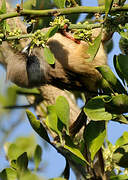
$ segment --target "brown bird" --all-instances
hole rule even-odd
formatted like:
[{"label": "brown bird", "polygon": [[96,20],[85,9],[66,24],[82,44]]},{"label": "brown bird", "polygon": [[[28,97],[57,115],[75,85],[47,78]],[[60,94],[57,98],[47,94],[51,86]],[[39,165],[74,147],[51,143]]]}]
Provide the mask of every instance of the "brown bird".
[{"label": "brown bird", "polygon": [[[87,59],[91,56],[87,53],[88,49],[88,43],[83,41],[79,44],[68,38],[60,33],[56,33],[55,35],[48,40],[48,45],[50,48],[56,59],[55,65],[49,65],[45,60],[43,47],[34,47],[30,55],[23,53],[16,53],[14,57],[8,56],[9,60],[7,66],[7,78],[19,86],[24,87],[30,88],[34,87],[38,87],[45,84],[50,84],[54,86],[58,87],[62,89],[73,90],[83,90],[96,91],[100,85],[101,77],[100,73],[94,68],[97,66],[103,65],[107,63],[107,58],[102,41],[100,47],[96,56],[92,62],[87,62]],[[93,33],[95,38],[99,32],[99,29],[96,29]]]}]

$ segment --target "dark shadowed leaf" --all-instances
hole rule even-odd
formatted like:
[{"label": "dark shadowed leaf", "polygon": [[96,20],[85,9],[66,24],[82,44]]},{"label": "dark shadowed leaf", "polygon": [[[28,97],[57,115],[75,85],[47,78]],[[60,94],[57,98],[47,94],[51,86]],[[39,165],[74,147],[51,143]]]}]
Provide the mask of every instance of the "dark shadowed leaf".
[{"label": "dark shadowed leaf", "polygon": [[108,55],[111,51],[112,51],[114,46],[114,42],[112,38],[108,44],[106,44],[106,51]]},{"label": "dark shadowed leaf", "polygon": [[102,29],[100,33],[98,36],[97,36],[93,42],[93,44],[89,44],[88,51],[89,56],[90,54],[90,58],[89,58],[85,60],[89,62],[93,61],[93,60],[95,57],[99,49],[101,43],[102,31]]},{"label": "dark shadowed leaf", "polygon": [[118,114],[127,113],[128,111],[128,96],[123,94],[118,94],[120,95],[112,96],[112,99],[108,102],[105,103],[105,107],[106,111],[107,111],[114,114]]},{"label": "dark shadowed leaf", "polygon": [[27,171],[28,169],[27,170],[28,164],[28,159],[27,154],[25,151],[23,154],[18,157],[16,162],[17,166],[17,171],[18,169],[19,173]]},{"label": "dark shadowed leaf", "polygon": [[118,56],[114,55],[113,61],[115,70],[116,70],[116,74],[117,73],[119,77],[122,81],[124,84],[124,76],[120,69],[120,68],[118,60]]},{"label": "dark shadowed leaf", "polygon": [[65,125],[67,132],[69,131],[69,122],[70,108],[68,102],[65,97],[61,96],[59,96],[56,100],[56,105],[55,106],[57,115],[62,123]]},{"label": "dark shadowed leaf", "polygon": [[118,66],[118,71],[120,72],[119,76],[120,75],[119,77],[123,80],[124,78],[127,82],[128,84],[128,55],[119,54],[121,55],[117,56],[116,57],[117,64]]},{"label": "dark shadowed leaf", "polygon": [[17,180],[17,174],[15,170],[11,168],[7,168],[5,169],[1,172],[0,173],[0,180]]},{"label": "dark shadowed leaf", "polygon": [[42,159],[42,148],[38,145],[37,144],[34,154],[34,160],[35,166],[35,170],[37,170]]},{"label": "dark shadowed leaf", "polygon": [[48,63],[49,64],[54,64],[55,63],[55,59],[54,55],[48,47],[44,47],[44,55],[45,59]]},{"label": "dark shadowed leaf", "polygon": [[67,0],[53,0],[55,4],[58,8],[64,8],[65,6],[65,1]]},{"label": "dark shadowed leaf", "polygon": [[103,66],[97,67],[96,69],[101,73],[103,77],[109,84],[114,92],[121,93],[126,93],[125,89],[124,88],[120,82],[116,77],[112,71],[109,66],[105,65]]},{"label": "dark shadowed leaf", "polygon": [[112,119],[112,115],[109,113],[105,111],[105,104],[104,100],[105,98],[109,99],[109,97],[107,96],[98,96],[96,97],[95,97],[88,101],[89,102],[85,105],[84,110],[85,114],[92,120],[96,121],[103,120],[110,120]]},{"label": "dark shadowed leaf", "polygon": [[86,143],[88,147],[91,154],[91,160],[93,160],[95,155],[101,147],[104,142],[104,141],[106,134],[105,123],[104,121],[94,122],[96,121],[91,121],[87,126],[85,129],[84,134],[85,143]]},{"label": "dark shadowed leaf", "polygon": [[31,125],[36,132],[38,133],[38,135],[48,142],[50,142],[50,140],[48,136],[47,132],[40,121],[36,119],[36,118],[32,112],[28,110],[26,110],[27,116]]},{"label": "dark shadowed leaf", "polygon": [[[128,32],[123,30],[125,34],[126,37],[121,37],[119,41],[119,47],[123,55],[126,54],[124,55],[128,55],[127,47],[128,45]],[[120,35],[122,35],[121,32]]]},{"label": "dark shadowed leaf", "polygon": [[126,145],[123,145],[118,148],[114,151],[113,156],[112,158],[115,163],[120,166],[124,168],[128,168],[128,144],[124,144]]}]

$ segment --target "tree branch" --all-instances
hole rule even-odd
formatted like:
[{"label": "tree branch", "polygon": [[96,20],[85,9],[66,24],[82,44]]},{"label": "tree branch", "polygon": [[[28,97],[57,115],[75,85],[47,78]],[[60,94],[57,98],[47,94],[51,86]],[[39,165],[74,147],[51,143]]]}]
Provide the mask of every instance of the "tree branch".
[{"label": "tree branch", "polygon": [[[20,10],[19,14],[18,12],[12,12],[4,14],[1,14],[0,17],[0,21],[2,21],[2,20],[14,17],[22,16],[26,16],[31,15],[29,16],[43,17],[48,16],[61,15],[81,13],[97,13],[104,14],[105,12],[105,6],[99,6],[101,7],[97,6],[93,7],[87,6],[79,6],[75,7],[68,8],[56,9],[40,10],[28,10],[26,9]],[[128,11],[128,4],[126,4],[126,5],[118,7],[113,7],[110,12],[110,13],[115,12],[124,11]]]},{"label": "tree branch", "polygon": [[[68,30],[69,28],[70,30],[73,29],[84,29],[91,30],[92,29],[101,27],[101,23],[96,23],[98,24],[88,24],[90,25],[82,24],[71,24],[68,26]],[[0,38],[4,39],[2,40],[5,41],[15,40],[18,39],[19,40],[25,38],[31,38],[32,37],[34,33],[29,33],[31,34],[25,34],[10,36],[4,37],[4,34],[3,37],[1,37]]]}]

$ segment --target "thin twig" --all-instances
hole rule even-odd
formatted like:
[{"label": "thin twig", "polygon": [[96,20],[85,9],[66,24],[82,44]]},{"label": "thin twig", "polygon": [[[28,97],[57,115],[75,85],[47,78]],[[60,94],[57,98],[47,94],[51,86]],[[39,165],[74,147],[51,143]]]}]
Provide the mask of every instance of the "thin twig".
[{"label": "thin twig", "polygon": [[75,0],[71,0],[71,1],[75,8],[76,5],[77,7],[78,5]]},{"label": "thin twig", "polygon": [[[69,30],[74,29],[82,29],[91,30],[92,29],[101,27],[101,23],[96,23],[98,24],[70,24],[68,27],[68,29],[71,29]],[[15,40],[19,39],[18,40],[25,38],[29,38],[33,37],[34,33],[29,33],[31,34],[23,34],[16,36],[17,35],[11,36],[3,37],[3,41],[8,41]]]},{"label": "thin twig", "polygon": [[34,104],[25,105],[21,105],[7,106],[2,107],[5,109],[11,109],[9,110],[14,109],[24,109],[28,108],[33,107],[35,106],[35,102]]}]

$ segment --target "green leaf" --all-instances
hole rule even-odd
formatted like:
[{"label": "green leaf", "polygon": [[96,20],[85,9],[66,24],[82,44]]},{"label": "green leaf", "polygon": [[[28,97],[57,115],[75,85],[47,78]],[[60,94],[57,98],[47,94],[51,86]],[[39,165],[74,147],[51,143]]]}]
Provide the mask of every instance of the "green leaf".
[{"label": "green leaf", "polygon": [[[10,161],[12,160],[16,160],[18,157],[19,156],[25,152],[27,152],[29,159],[33,156],[35,147],[36,147],[36,144],[34,136],[30,136],[26,137],[18,137],[14,142],[9,144],[7,142],[4,146],[4,147],[6,151],[6,155]],[[14,150],[15,148],[15,152]]]},{"label": "green leaf", "polygon": [[85,162],[87,162],[82,154],[79,149],[73,146],[70,146],[64,145],[64,148],[68,150],[74,154],[74,155],[78,157]]},{"label": "green leaf", "polygon": [[[24,151],[22,149],[21,150],[19,146],[16,145],[18,144],[13,143],[11,144],[10,145],[8,149],[7,156],[9,160],[16,160],[18,156],[22,154]],[[15,148],[15,152],[14,150]]]},{"label": "green leaf", "polygon": [[105,0],[105,16],[106,18],[108,14],[111,9],[112,5],[114,0]]},{"label": "green leaf", "polygon": [[101,66],[100,66],[96,68],[102,75],[104,79],[108,82],[113,91],[119,93],[126,93],[125,89],[124,88],[120,82],[116,77],[112,71],[109,66],[105,65]]},{"label": "green leaf", "polygon": [[114,55],[113,61],[114,67],[116,71],[116,72],[121,80],[122,80],[123,84],[125,84],[124,80],[124,76],[120,69],[119,63],[118,60],[118,56]]},{"label": "green leaf", "polygon": [[124,124],[128,124],[128,118],[125,116],[121,114],[117,115],[118,114],[114,114],[112,120],[113,121],[119,122]]},{"label": "green leaf", "polygon": [[92,62],[96,55],[99,49],[101,43],[102,31],[102,29],[100,33],[98,36],[97,36],[93,42],[93,44],[89,44],[88,51],[87,53],[90,55],[90,58],[86,59],[86,61],[91,62]]},{"label": "green leaf", "polygon": [[2,0],[2,5],[0,10],[0,14],[5,14],[7,11],[6,4],[6,0]]},{"label": "green leaf", "polygon": [[118,76],[122,79],[125,79],[127,82],[128,84],[128,55],[119,54],[121,55],[117,56],[116,55],[116,59],[118,64],[118,71],[120,72],[120,76]]},{"label": "green leaf", "polygon": [[88,101],[89,102],[85,105],[84,110],[85,114],[92,120],[96,121],[103,120],[110,120],[112,119],[112,115],[109,113],[105,111],[105,104],[104,100],[105,98],[109,99],[109,96],[97,96],[95,97]]},{"label": "green leaf", "polygon": [[59,120],[56,113],[56,109],[54,105],[50,105],[52,106],[48,106],[48,115],[46,119],[46,124],[50,129],[58,134],[60,138],[61,143],[62,141],[62,132],[63,126],[61,122],[59,124]]},{"label": "green leaf", "polygon": [[68,134],[69,130],[69,120],[70,116],[69,118],[70,114],[70,108],[68,102],[65,97],[61,96],[60,96],[56,99],[56,103],[55,106],[57,115],[62,123],[65,125],[67,132]]},{"label": "green leaf", "polygon": [[[121,29],[119,33],[121,37],[122,38],[126,40],[128,40],[128,32],[127,31],[125,32],[123,28],[122,31]],[[119,44],[119,48],[120,46],[122,44]],[[121,43],[120,41],[119,43]]]},{"label": "green leaf", "polygon": [[29,158],[29,159],[33,156],[35,147],[36,147],[36,143],[35,136],[34,135],[30,135],[26,137],[23,136],[22,138],[22,136],[17,138],[16,139],[14,142],[15,145],[16,143],[16,146],[20,149],[22,153],[25,152],[27,152],[27,154]]},{"label": "green leaf", "polygon": [[105,107],[106,111],[107,111],[114,114],[118,114],[127,113],[128,111],[128,96],[123,94],[118,94],[120,95],[112,96],[112,99],[109,101],[105,103]]},{"label": "green leaf", "polygon": [[0,103],[3,107],[4,106],[7,104],[7,100],[5,96],[1,94],[0,95]]},{"label": "green leaf", "polygon": [[34,160],[35,166],[35,170],[37,170],[42,159],[42,148],[38,145],[37,144],[34,154]]},{"label": "green leaf", "polygon": [[97,122],[93,121],[91,121],[87,126],[85,129],[84,134],[85,143],[86,143],[88,147],[91,154],[91,160],[93,160],[95,155],[101,147],[104,142],[105,137],[106,135],[105,122],[103,121],[98,122],[97,120]]},{"label": "green leaf", "polygon": [[45,59],[48,63],[49,64],[54,64],[55,63],[55,59],[54,55],[48,47],[44,47],[44,55]]},{"label": "green leaf", "polygon": [[10,167],[14,169],[18,168],[17,167],[16,160],[12,160],[10,163]]},{"label": "green leaf", "polygon": [[7,25],[6,20],[4,20],[0,22],[0,32],[4,34],[5,36],[6,34],[6,32],[7,28],[6,30]]},{"label": "green leaf", "polygon": [[18,157],[16,162],[17,166],[17,169],[19,173],[27,171],[28,169],[27,170],[28,164],[28,159],[27,154],[25,151],[23,154]]},{"label": "green leaf", "polygon": [[45,180],[39,177],[35,174],[29,171],[28,171],[24,173],[22,173],[22,176],[17,180]]},{"label": "green leaf", "polygon": [[12,106],[16,104],[17,96],[16,91],[13,85],[11,88],[10,86],[7,90],[7,104],[5,105],[9,106]]},{"label": "green leaf", "polygon": [[69,151],[74,155],[81,161],[78,162],[82,165],[84,165],[84,163],[85,163],[89,164],[86,159],[85,159],[83,155],[79,149],[72,141],[69,136],[66,136],[65,139],[65,143],[64,148],[68,150]]},{"label": "green leaf", "polygon": [[48,142],[50,143],[50,140],[47,133],[46,129],[45,129],[40,121],[36,119],[36,118],[32,112],[28,110],[26,110],[27,116],[32,127],[38,134],[38,135]]},{"label": "green leaf", "polygon": [[108,55],[111,51],[112,51],[114,46],[114,42],[112,38],[110,41],[109,39],[109,43],[105,45],[106,51]]},{"label": "green leaf", "polygon": [[17,174],[15,170],[11,168],[7,168],[5,169],[1,172],[0,173],[0,179],[3,180],[17,180]]},{"label": "green leaf", "polygon": [[6,27],[5,27],[7,32],[10,32],[11,30],[10,26],[6,21]]},{"label": "green leaf", "polygon": [[113,156],[112,158],[115,163],[120,166],[124,168],[128,168],[128,144],[124,144],[126,145],[123,145],[118,148],[114,151]]},{"label": "green leaf", "polygon": [[52,27],[47,31],[49,32],[45,33],[45,37],[46,39],[51,37],[55,35],[56,32],[57,34],[59,27],[58,25]]},{"label": "green leaf", "polygon": [[[6,20],[4,20],[0,22],[0,31],[4,34],[6,34],[6,32],[8,25],[6,22]],[[5,14],[7,12],[6,5],[6,1],[4,0],[2,0],[2,5],[0,10],[0,14]]]},{"label": "green leaf", "polygon": [[128,176],[126,175],[118,175],[114,176],[112,176],[111,175],[110,180],[127,180],[128,178]]},{"label": "green leaf", "polygon": [[115,144],[117,146],[121,146],[128,143],[128,132],[124,132],[122,136],[119,138],[117,140]]},{"label": "green leaf", "polygon": [[[126,37],[125,38],[123,37],[120,38],[119,43],[119,47],[122,53],[128,55],[127,47],[128,45],[128,32],[126,31],[125,33]],[[121,34],[121,33],[120,32],[120,34]],[[127,34],[126,35],[126,33],[127,33]]]},{"label": "green leaf", "polygon": [[38,89],[36,88],[31,89],[23,88],[16,86],[13,87],[16,89],[16,93],[21,94],[25,94],[36,95],[40,95],[40,93]]},{"label": "green leaf", "polygon": [[64,8],[65,6],[65,1],[67,0],[53,0],[55,4],[58,8]]}]

